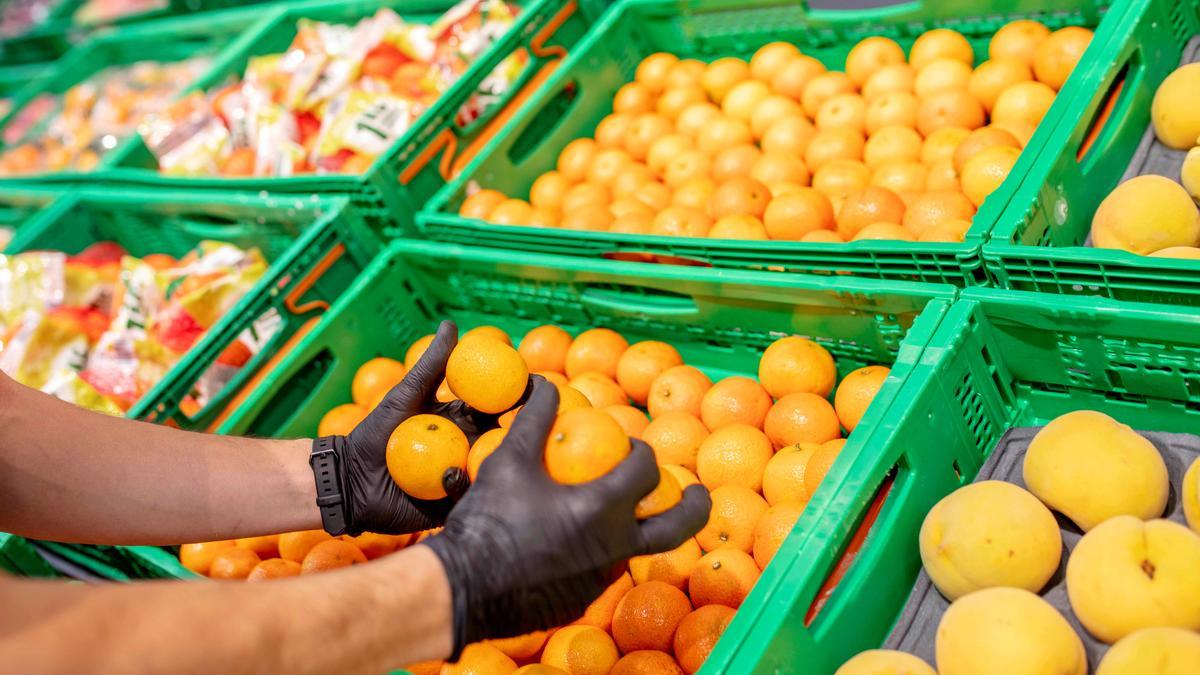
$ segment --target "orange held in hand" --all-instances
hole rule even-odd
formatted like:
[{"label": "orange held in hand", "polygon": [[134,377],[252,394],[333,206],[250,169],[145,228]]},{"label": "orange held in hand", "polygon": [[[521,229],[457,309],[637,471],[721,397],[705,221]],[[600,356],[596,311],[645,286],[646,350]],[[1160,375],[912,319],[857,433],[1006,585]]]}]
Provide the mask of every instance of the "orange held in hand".
[{"label": "orange held in hand", "polygon": [[637,519],[646,519],[664,512],[679,503],[682,498],[682,489],[674,475],[659,468],[659,481],[655,489],[645,496],[637,503],[634,514]]},{"label": "orange held in hand", "polygon": [[603,411],[592,408],[582,408],[563,413],[558,417],[549,434],[545,451],[545,467],[551,478],[563,484],[578,484],[588,482],[606,474],[628,456],[631,448],[629,439],[616,422]]},{"label": "orange held in hand", "polygon": [[528,385],[528,369],[525,362],[517,351],[510,346],[490,336],[468,334],[460,341],[451,354],[446,366],[446,380],[450,389],[457,397],[476,410],[486,413],[497,414],[507,411],[515,405],[524,393]]},{"label": "orange held in hand", "polygon": [[442,481],[445,470],[452,468],[465,469],[468,451],[468,441],[463,432],[448,419],[436,415],[420,414],[403,421],[392,433],[387,444],[386,459],[389,472],[392,478],[405,493],[415,498],[429,500],[445,498],[446,494]]}]

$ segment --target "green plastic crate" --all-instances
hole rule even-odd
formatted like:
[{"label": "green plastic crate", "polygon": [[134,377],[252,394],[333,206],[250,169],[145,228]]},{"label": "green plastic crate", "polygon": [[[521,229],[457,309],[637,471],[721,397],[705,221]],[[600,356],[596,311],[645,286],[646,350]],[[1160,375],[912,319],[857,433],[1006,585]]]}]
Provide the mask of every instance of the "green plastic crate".
[{"label": "green plastic crate", "polygon": [[[1068,411],[1094,408],[1138,429],[1194,433],[1200,426],[1200,315],[1175,313],[1154,305],[984,289],[966,289],[948,312],[895,401],[877,427],[878,452],[834,467],[797,525],[797,532],[776,555],[795,556],[790,568],[769,567],[745,603],[757,611],[738,613],[711,659],[714,669],[735,672],[785,672],[803,663],[805,673],[829,674],[858,651],[880,647],[902,609],[920,570],[917,533],[929,508],[950,491],[971,481],[1000,436],[1011,426],[1041,425]],[[889,484],[893,498],[886,502],[845,575],[811,622],[805,618],[818,586],[837,562],[881,486]],[[771,593],[769,583],[776,582],[780,590]]]},{"label": "green plastic crate", "polygon": [[[1007,21],[1034,17],[1052,27],[1074,24],[1096,26],[1107,2],[1070,0],[1012,2],[993,0],[911,3],[870,10],[819,10],[783,0],[706,0],[684,3],[671,0],[622,0],[607,13],[537,95],[456,181],[441,191],[418,218],[419,235],[449,242],[592,257],[651,254],[721,267],[858,276],[968,285],[985,281],[977,250],[1017,187],[1017,178],[1030,168],[1050,130],[1039,127],[1008,179],[984,202],[964,243],[855,242],[844,244],[731,241],[494,225],[456,215],[471,183],[525,198],[534,178],[554,167],[559,152],[573,139],[591,135],[602,118],[611,112],[612,96],[621,85],[632,80],[637,64],[646,56],[660,50],[707,61],[729,55],[747,58],[761,45],[778,40],[791,42],[832,68],[841,69],[849,49],[866,36],[883,35],[894,38],[907,49],[918,35],[936,25],[956,29],[970,38],[979,61],[986,59],[989,37]],[[1058,100],[1054,111],[1070,103]]]},{"label": "green plastic crate", "polygon": [[6,65],[17,64],[26,64],[52,61],[69,50],[78,37],[70,19],[71,15],[83,0],[62,0],[54,6],[44,21],[22,34],[0,39],[0,62]]},{"label": "green plastic crate", "polygon": [[[346,289],[381,248],[378,240],[343,198],[262,197],[242,194],[209,193],[202,198],[192,193],[113,191],[88,192],[67,196],[52,203],[20,229],[7,250],[8,254],[31,250],[56,250],[74,254],[99,241],[115,241],[136,257],[158,252],[180,257],[204,239],[224,241],[243,247],[257,246],[272,265],[262,279],[126,414],[131,418],[171,424],[186,429],[203,429],[211,424],[276,350],[312,325],[334,299]],[[182,405],[204,373],[242,332],[268,324],[278,322],[277,332],[201,410],[184,410]]]},{"label": "green plastic crate", "polygon": [[15,535],[0,533],[0,572],[23,577],[46,577],[51,578],[59,576],[28,540]]},{"label": "green plastic crate", "polygon": [[[61,94],[106,68],[131,64],[141,61],[175,62],[198,56],[207,56],[213,59],[212,68],[196,82],[194,86],[210,86],[219,82],[225,74],[217,70],[218,56],[252,26],[264,21],[264,9],[259,6],[246,9],[212,13],[192,18],[184,17],[97,32],[49,66],[45,72],[14,94],[12,111],[0,119],[0,130],[6,128],[25,106],[42,94]],[[140,141],[135,132],[131,137],[123,139],[101,158],[96,170],[90,172],[70,171],[40,173],[0,178],[0,187],[36,183],[91,183],[102,179],[107,170],[132,153]],[[275,12],[266,11],[268,18]]]},{"label": "green plastic crate", "polygon": [[[161,188],[210,190],[219,189],[277,193],[349,195],[357,209],[390,236],[411,230],[414,215],[449,178],[449,167],[471,144],[490,133],[494,120],[502,119],[511,105],[523,95],[523,89],[537,87],[542,72],[581,37],[587,26],[586,11],[574,0],[521,0],[516,24],[486,52],[409,130],[362,175],[328,174],[277,178],[179,177],[160,175],[155,159],[140,139],[109,178],[125,184]],[[200,90],[243,72],[250,57],[285,51],[295,35],[297,20],[304,18],[343,23],[354,22],[388,6],[410,21],[431,22],[456,3],[452,0],[323,0],[281,6],[275,16],[227,52],[215,69],[218,76],[199,86]],[[524,73],[500,101],[478,119],[462,127],[456,120],[456,114],[497,65],[520,48],[533,55]]]},{"label": "green plastic crate", "polygon": [[1113,10],[1113,21],[1106,21],[1096,38],[1102,49],[1088,51],[1089,70],[1081,77],[1073,77],[1060,96],[1080,102],[1078,114],[1060,116],[1038,162],[1031,168],[982,251],[987,272],[996,286],[1015,290],[1098,296],[1121,300],[1200,306],[1200,266],[1194,261],[1151,258],[1120,251],[1085,247],[1096,208],[1120,181],[1150,123],[1150,106],[1157,87],[1180,63],[1185,45],[1200,32],[1200,4],[1191,0],[1132,0]]},{"label": "green plastic crate", "polygon": [[[15,238],[17,232],[43,208],[62,195],[60,190],[41,188],[29,187],[24,189],[5,190],[0,193],[0,228],[6,228],[12,230]],[[8,250],[0,245],[0,254]]]}]

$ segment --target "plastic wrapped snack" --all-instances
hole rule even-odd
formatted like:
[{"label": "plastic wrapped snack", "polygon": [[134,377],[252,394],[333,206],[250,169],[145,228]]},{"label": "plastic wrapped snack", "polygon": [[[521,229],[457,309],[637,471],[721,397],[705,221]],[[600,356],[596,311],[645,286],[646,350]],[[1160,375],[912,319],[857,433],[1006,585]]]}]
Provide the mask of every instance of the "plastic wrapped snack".
[{"label": "plastic wrapped snack", "polygon": [[[285,176],[307,173],[363,173],[515,22],[516,10],[501,0],[465,0],[430,25],[409,23],[387,8],[351,26],[304,20],[298,22],[296,36],[285,52],[250,59],[241,81],[151,115],[140,131],[163,172],[176,175]],[[528,57],[521,52],[507,59],[491,74],[459,115],[465,122],[476,118],[499,99],[518,77]]]}]

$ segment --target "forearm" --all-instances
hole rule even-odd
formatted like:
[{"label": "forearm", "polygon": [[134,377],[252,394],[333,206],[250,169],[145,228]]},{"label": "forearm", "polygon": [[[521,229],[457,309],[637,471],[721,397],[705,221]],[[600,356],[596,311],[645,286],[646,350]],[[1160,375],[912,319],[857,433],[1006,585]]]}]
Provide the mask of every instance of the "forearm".
[{"label": "forearm", "polygon": [[123,544],[169,544],[318,528],[322,525],[315,503],[315,488],[308,462],[309,442],[234,438],[187,432],[88,412],[20,385],[0,373],[0,530],[57,541]]},{"label": "forearm", "polygon": [[95,587],[0,579],[0,593],[6,609],[0,615],[0,663],[18,663],[27,672],[161,672],[182,675],[193,673],[379,673],[417,661],[447,657],[451,648],[451,607],[449,586],[438,558],[425,546],[415,546],[367,565],[322,574],[262,583],[174,582]]}]

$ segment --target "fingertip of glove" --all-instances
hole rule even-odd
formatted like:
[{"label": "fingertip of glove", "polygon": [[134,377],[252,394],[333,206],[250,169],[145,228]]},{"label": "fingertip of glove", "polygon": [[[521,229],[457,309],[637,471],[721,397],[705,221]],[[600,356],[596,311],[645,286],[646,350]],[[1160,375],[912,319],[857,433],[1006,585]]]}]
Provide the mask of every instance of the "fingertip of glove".
[{"label": "fingertip of glove", "polygon": [[443,473],[442,480],[443,487],[449,498],[455,502],[460,501],[471,485],[469,477],[465,470],[457,467],[450,467]]}]

